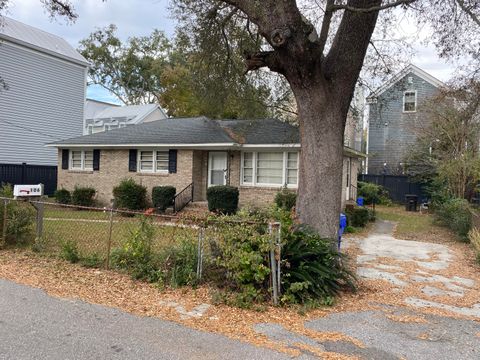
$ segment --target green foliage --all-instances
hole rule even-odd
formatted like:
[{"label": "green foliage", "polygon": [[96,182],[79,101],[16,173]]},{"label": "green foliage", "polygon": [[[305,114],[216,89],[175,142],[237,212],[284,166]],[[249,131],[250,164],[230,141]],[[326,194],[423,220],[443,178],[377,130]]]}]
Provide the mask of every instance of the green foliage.
[{"label": "green foliage", "polygon": [[147,204],[146,196],[147,192],[147,188],[137,183],[131,178],[121,180],[119,185],[113,188],[114,202],[115,206],[120,209],[137,210],[142,210],[146,208]]},{"label": "green foliage", "polygon": [[62,246],[60,255],[62,259],[66,260],[72,263],[76,263],[80,261],[80,257],[79,253],[78,248],[75,242],[71,241],[65,241],[60,245]]},{"label": "green foliage", "polygon": [[114,249],[111,254],[112,266],[116,268],[128,271],[134,279],[139,279],[154,282],[158,280],[158,273],[157,268],[154,263],[154,258],[152,250],[152,241],[154,233],[154,229],[148,218],[142,217],[139,226],[131,231],[128,238],[124,242],[121,248]]},{"label": "green foliage", "polygon": [[[89,76],[95,84],[99,84],[111,91],[125,104],[160,103],[170,116],[197,116],[202,115],[214,118],[264,118],[273,115],[269,108],[273,103],[268,86],[262,84],[251,76],[244,76],[244,68],[242,56],[236,54],[235,58],[239,61],[233,67],[227,57],[233,58],[233,53],[215,44],[205,59],[205,53],[199,51],[198,47],[186,33],[178,31],[175,41],[170,41],[162,31],[154,30],[150,35],[139,37],[131,37],[123,42],[118,36],[115,24],[92,32],[89,37],[80,42],[80,52],[90,63]],[[209,33],[209,37],[218,39],[220,32]]]},{"label": "green foliage", "polygon": [[105,260],[97,253],[94,253],[87,256],[81,258],[80,261],[83,266],[90,268],[98,268],[102,266]]},{"label": "green foliage", "polygon": [[277,206],[285,210],[290,211],[296,204],[297,195],[295,191],[288,190],[285,186],[281,191],[277,192],[274,201]]},{"label": "green foliage", "polygon": [[364,198],[364,204],[369,205],[374,203],[384,205],[391,205],[392,201],[389,197],[388,191],[383,187],[379,185],[372,183],[358,181],[358,196]]},{"label": "green foliage", "polygon": [[172,186],[156,186],[158,187],[153,187],[152,192],[152,198],[153,206],[161,211],[165,211],[167,207],[172,206],[175,196],[176,192],[176,188]]},{"label": "green foliage", "polygon": [[352,226],[348,225],[346,226],[348,227],[346,227],[344,232],[345,234],[350,233],[354,233],[358,232],[358,229]]},{"label": "green foliage", "polygon": [[338,252],[331,239],[323,239],[312,229],[306,226],[299,226],[292,229],[292,221],[288,215],[282,215],[282,238],[283,242],[282,253],[282,285],[284,293],[282,297],[282,303],[306,303],[317,302],[321,304],[333,304],[333,298],[344,288],[355,289],[355,278],[352,272],[347,268],[345,256]]},{"label": "green foliage", "polygon": [[184,238],[177,242],[167,247],[159,254],[158,259],[159,268],[158,272],[158,280],[160,284],[165,286],[176,287],[195,284],[197,279],[196,273],[197,263],[197,245],[195,239]]},{"label": "green foliage", "polygon": [[[15,201],[8,201],[6,208],[6,216],[7,220],[6,225],[6,243],[11,244],[19,244],[26,243],[34,239],[34,226],[36,217],[36,213],[33,207],[27,203]],[[4,197],[13,198],[13,188],[7,184],[3,184],[0,188],[0,197]],[[0,234],[3,234],[5,205],[3,201],[0,201]]]},{"label": "green foliage", "polygon": [[72,194],[71,199],[72,204],[80,206],[83,206],[90,207],[94,205],[94,197],[96,192],[94,188],[90,187],[78,187],[76,186]]},{"label": "green foliage", "polygon": [[67,190],[62,188],[55,191],[54,196],[57,203],[64,204],[70,204],[72,199],[71,200],[71,195],[70,191]]},{"label": "green foliage", "polygon": [[347,208],[345,211],[347,218],[347,223],[349,226],[358,227],[365,227],[370,220],[371,216],[369,211],[370,210],[365,207],[355,207],[351,208]]},{"label": "green foliage", "polygon": [[469,203],[464,199],[454,198],[436,206],[434,214],[436,220],[441,224],[449,228],[459,236],[462,240],[466,241],[470,230],[472,226],[472,209]]},{"label": "green foliage", "polygon": [[231,214],[237,211],[238,205],[239,193],[238,188],[230,186],[219,185],[207,188],[207,195],[208,205],[209,211],[217,212],[223,214]]}]

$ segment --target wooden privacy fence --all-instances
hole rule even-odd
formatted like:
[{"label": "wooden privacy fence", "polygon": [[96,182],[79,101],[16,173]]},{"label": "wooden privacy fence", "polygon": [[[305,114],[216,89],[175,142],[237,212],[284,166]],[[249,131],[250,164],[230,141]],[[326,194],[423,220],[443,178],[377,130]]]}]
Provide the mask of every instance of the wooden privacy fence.
[{"label": "wooden privacy fence", "polygon": [[419,201],[427,198],[427,195],[422,184],[414,182],[411,178],[405,175],[383,175],[361,174],[358,177],[358,181],[368,182],[383,186],[389,193],[390,197],[394,202],[403,203],[405,202],[405,195],[409,194],[413,194],[418,196]]},{"label": "wooden privacy fence", "polygon": [[21,184],[44,184],[44,195],[53,195],[57,187],[57,166],[31,165],[24,163],[22,164],[0,164],[0,183],[7,183],[12,185]]}]

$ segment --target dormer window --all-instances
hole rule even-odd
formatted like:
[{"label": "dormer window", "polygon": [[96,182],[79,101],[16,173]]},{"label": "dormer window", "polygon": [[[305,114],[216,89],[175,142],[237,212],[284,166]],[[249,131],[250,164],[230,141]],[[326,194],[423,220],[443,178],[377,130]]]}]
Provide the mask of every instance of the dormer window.
[{"label": "dormer window", "polygon": [[403,108],[403,112],[416,112],[416,101],[417,96],[416,91],[405,91],[404,94]]}]

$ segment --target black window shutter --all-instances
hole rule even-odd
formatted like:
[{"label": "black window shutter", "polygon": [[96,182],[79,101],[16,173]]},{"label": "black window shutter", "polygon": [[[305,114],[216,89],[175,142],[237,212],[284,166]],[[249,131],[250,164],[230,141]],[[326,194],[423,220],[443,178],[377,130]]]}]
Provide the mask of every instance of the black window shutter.
[{"label": "black window shutter", "polygon": [[135,149],[130,149],[129,152],[129,171],[132,172],[136,172],[137,170],[137,150]]},{"label": "black window shutter", "polygon": [[69,150],[67,149],[62,149],[62,169],[66,170],[67,169],[69,168]]},{"label": "black window shutter", "polygon": [[175,149],[170,149],[169,152],[169,158],[168,169],[169,173],[176,173],[177,171],[177,150]]},{"label": "black window shutter", "polygon": [[100,168],[100,150],[98,149],[94,149],[93,152],[93,169],[94,171],[98,171]]}]

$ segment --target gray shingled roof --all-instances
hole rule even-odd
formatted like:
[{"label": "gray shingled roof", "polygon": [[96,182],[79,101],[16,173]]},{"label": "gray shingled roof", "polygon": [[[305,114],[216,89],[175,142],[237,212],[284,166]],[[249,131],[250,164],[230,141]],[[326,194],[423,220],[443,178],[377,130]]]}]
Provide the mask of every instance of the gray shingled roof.
[{"label": "gray shingled roof", "polygon": [[260,119],[256,120],[215,120],[237,143],[246,144],[299,144],[300,140],[298,127],[281,121],[276,119]]},{"label": "gray shingled roof", "polygon": [[40,51],[72,61],[86,66],[88,64],[87,60],[70,45],[67,41],[60,37],[23,23],[7,17],[0,17],[0,39],[7,40]]},{"label": "gray shingled roof", "polygon": [[159,145],[166,144],[170,145],[199,144],[257,144],[299,144],[299,133],[297,127],[274,119],[256,120],[211,120],[205,117],[197,117],[195,118],[169,118],[118,129],[68,139],[53,143],[48,145],[61,147],[65,145],[101,145],[108,146],[136,144],[137,145]]}]

